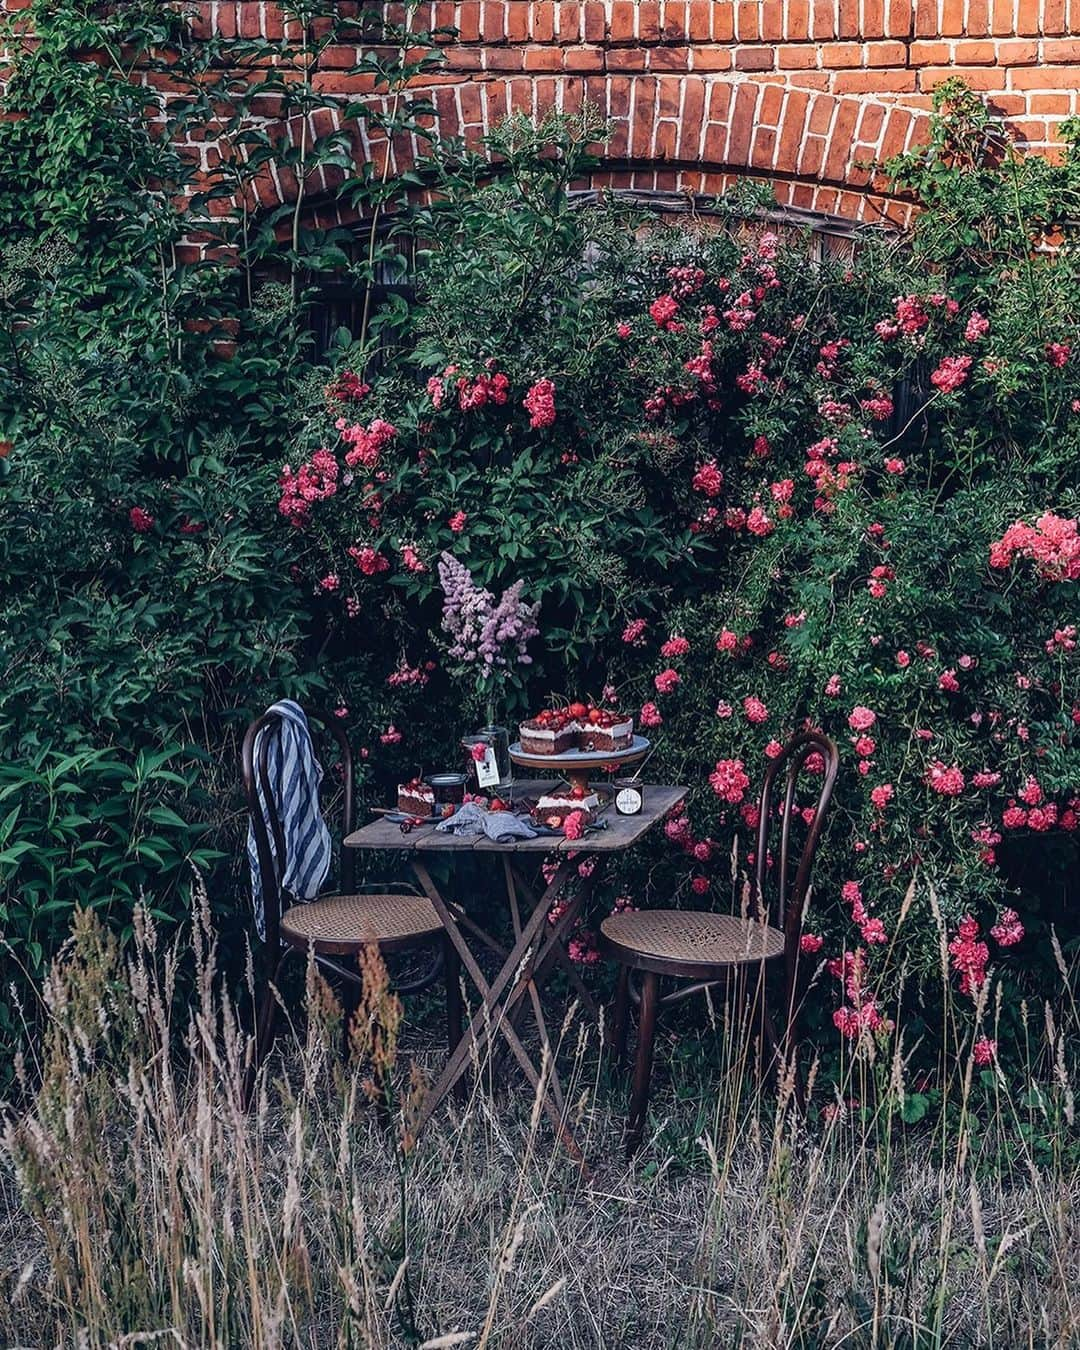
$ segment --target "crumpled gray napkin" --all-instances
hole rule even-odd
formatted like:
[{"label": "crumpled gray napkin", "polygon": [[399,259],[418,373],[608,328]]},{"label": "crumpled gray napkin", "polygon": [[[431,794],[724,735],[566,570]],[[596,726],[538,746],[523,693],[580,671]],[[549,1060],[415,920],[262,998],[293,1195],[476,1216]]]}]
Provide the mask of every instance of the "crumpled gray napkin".
[{"label": "crumpled gray napkin", "polygon": [[527,820],[508,811],[488,811],[476,803],[470,802],[462,805],[454,815],[440,822],[436,827],[437,831],[447,832],[464,837],[475,837],[483,834],[494,842],[515,838],[530,839],[536,837],[538,833]]}]

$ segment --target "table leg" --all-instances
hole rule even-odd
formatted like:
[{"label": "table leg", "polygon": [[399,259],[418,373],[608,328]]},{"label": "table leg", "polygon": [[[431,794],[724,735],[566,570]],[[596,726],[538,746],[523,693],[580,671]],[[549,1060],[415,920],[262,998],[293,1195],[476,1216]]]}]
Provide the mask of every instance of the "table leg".
[{"label": "table leg", "polygon": [[[539,975],[538,970],[535,975],[528,978],[526,982],[535,1022],[542,1046],[547,1053],[550,1061],[550,1084],[560,1114],[564,1113],[564,1100],[557,1071],[555,1049],[551,1042],[543,1012],[537,984]],[[503,860],[505,880],[515,938],[520,938],[522,929],[514,873],[508,857],[504,856]],[[520,1001],[511,1019],[516,1031],[519,1027],[524,1003]]]},{"label": "table leg", "polygon": [[[439,893],[423,861],[414,857],[412,866],[421,888],[431,901],[481,996],[482,1004],[421,1108],[415,1127],[417,1133],[465,1071],[473,1048],[482,1049],[490,1031],[498,1031],[507,1041],[534,1091],[541,1091],[541,1078],[507,1018],[514,1004],[525,994],[534,961],[529,959],[529,953],[546,919],[551,900],[562,887],[574,865],[563,860],[494,981],[489,985],[460,932],[456,919]],[[542,1103],[560,1138],[575,1160],[584,1162],[581,1151],[547,1092],[542,1091]],[[510,992],[501,1005],[499,1001],[509,985]],[[561,930],[565,924],[561,921],[556,927]]]},{"label": "table leg", "polygon": [[[536,991],[542,988],[554,965],[559,964],[564,970],[586,1013],[599,1027],[601,1023],[600,1011],[566,950],[564,939],[573,921],[586,905],[604,860],[600,859],[589,878],[585,878],[573,907],[574,912],[566,931],[562,933],[558,941],[549,942],[534,966],[532,984]],[[533,888],[509,858],[504,858],[508,894],[511,899],[512,914],[516,907],[516,891],[520,891],[531,905],[535,906],[540,903],[536,898]],[[514,1019],[515,1028],[520,1026],[520,1003]]]},{"label": "table leg", "polygon": [[[562,966],[588,1016],[599,1026],[601,1022],[601,1012],[576,967],[569,957],[564,945],[560,943],[550,947],[537,974],[538,983],[542,983],[551,964],[557,963]],[[584,907],[595,886],[606,860],[600,857],[590,877],[584,880],[580,909]],[[518,871],[513,869],[519,888],[528,896],[533,892]]]}]

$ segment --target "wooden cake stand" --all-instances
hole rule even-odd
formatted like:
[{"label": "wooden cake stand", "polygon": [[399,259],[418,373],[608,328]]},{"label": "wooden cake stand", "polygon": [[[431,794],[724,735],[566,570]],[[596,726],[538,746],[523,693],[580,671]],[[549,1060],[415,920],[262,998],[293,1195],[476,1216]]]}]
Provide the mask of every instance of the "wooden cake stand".
[{"label": "wooden cake stand", "polygon": [[591,775],[609,765],[623,768],[641,762],[649,752],[650,743],[646,738],[635,735],[631,746],[621,751],[597,752],[587,752],[573,750],[554,755],[537,755],[523,751],[519,741],[509,745],[509,755],[512,763],[523,768],[560,773],[571,788],[579,787],[587,794]]}]

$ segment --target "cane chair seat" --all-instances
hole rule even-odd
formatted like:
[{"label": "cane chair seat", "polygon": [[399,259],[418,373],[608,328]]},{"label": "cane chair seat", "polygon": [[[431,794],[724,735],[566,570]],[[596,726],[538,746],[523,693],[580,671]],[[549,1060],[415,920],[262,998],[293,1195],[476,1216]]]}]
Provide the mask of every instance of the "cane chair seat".
[{"label": "cane chair seat", "polygon": [[370,944],[377,944],[384,952],[410,946],[443,933],[443,925],[431,901],[423,895],[386,893],[334,895],[295,905],[282,914],[280,924],[281,937],[292,946],[306,950],[310,943],[319,955],[344,955],[353,953]]},{"label": "cane chair seat", "polygon": [[777,959],[784,954],[785,941],[783,932],[755,919],[731,915],[679,910],[623,911],[607,917],[600,926],[605,954],[620,963],[638,969],[693,978],[706,978],[715,968],[744,965]]}]

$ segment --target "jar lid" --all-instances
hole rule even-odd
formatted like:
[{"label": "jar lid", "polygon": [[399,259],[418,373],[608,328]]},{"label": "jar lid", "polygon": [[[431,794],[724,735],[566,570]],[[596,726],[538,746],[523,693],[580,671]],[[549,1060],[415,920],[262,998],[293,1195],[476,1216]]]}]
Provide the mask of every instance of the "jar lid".
[{"label": "jar lid", "polygon": [[426,781],[432,788],[464,785],[467,781],[467,774],[452,772],[429,775]]}]

